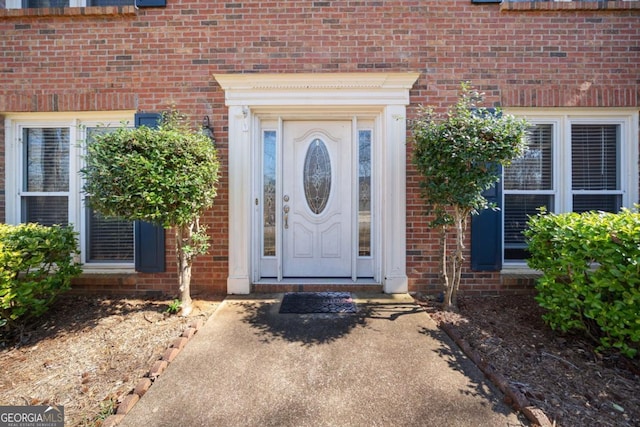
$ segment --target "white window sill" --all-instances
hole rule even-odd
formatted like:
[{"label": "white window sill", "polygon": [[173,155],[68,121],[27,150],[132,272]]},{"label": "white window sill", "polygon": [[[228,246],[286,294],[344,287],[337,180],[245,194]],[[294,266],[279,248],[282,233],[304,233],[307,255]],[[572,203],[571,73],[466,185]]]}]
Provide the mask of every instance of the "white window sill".
[{"label": "white window sill", "polygon": [[132,15],[136,14],[136,7],[132,6],[102,6],[80,7],[48,8],[33,8],[11,9],[0,9],[0,18],[42,17],[45,16],[92,16],[115,15]]},{"label": "white window sill", "polygon": [[602,1],[537,1],[515,2],[509,0],[501,2],[500,11],[530,11],[571,10],[591,10],[595,11],[614,10],[619,10],[640,9],[640,1],[634,0]]},{"label": "white window sill", "polygon": [[134,266],[131,264],[110,264],[86,263],[82,265],[83,274],[93,275],[91,274],[135,274],[136,272]]},{"label": "white window sill", "polygon": [[529,278],[537,278],[543,275],[539,270],[532,269],[527,266],[526,263],[508,263],[503,265],[500,274],[504,277]]}]

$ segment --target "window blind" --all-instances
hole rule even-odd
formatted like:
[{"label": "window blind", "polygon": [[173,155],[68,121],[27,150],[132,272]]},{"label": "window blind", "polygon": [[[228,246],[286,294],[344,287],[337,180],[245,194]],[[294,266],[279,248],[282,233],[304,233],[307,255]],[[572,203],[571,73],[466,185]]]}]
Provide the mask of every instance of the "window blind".
[{"label": "window blind", "polygon": [[91,209],[87,209],[87,262],[94,262],[116,261],[123,262],[133,262],[134,257],[133,222],[125,221],[115,218],[106,218],[97,212]]},{"label": "window blind", "polygon": [[24,128],[23,133],[23,178],[21,197],[21,221],[37,223],[49,226],[55,224],[68,224],[69,159],[70,139],[68,128]]},{"label": "window blind", "polygon": [[619,164],[619,125],[572,125],[571,132],[571,155],[573,202],[573,212],[584,212],[594,210],[613,212],[619,211],[622,203]]},{"label": "window blind", "polygon": [[26,223],[37,223],[45,226],[60,225],[66,225],[69,223],[68,210],[68,196],[22,196],[21,217],[21,222]]},{"label": "window blind", "polygon": [[[90,208],[90,198],[86,198],[86,206],[86,252],[87,262],[134,262],[134,231],[133,222],[115,218],[107,218]],[[96,135],[115,131],[117,128],[99,127],[99,128],[87,128],[87,140],[90,145],[92,138]]]},{"label": "window blind", "polygon": [[517,244],[524,243],[524,237],[522,233],[526,226],[529,215],[536,215],[540,207],[546,207],[548,211],[553,211],[553,195],[519,195],[511,194],[505,196],[504,208],[505,212],[504,217],[504,242]]},{"label": "window blind", "polygon": [[523,156],[514,160],[510,166],[505,168],[504,177],[504,186],[505,190],[548,190],[553,188],[553,154],[552,125],[548,124],[542,124],[530,127],[527,132],[527,148]]},{"label": "window blind", "polygon": [[572,190],[619,190],[618,169],[618,125],[573,125],[571,130],[572,180]]},{"label": "window blind", "polygon": [[23,8],[46,8],[53,7],[51,8],[69,7],[69,0],[23,0]]},{"label": "window blind", "polygon": [[70,144],[68,128],[29,128],[24,130],[23,137],[25,154],[24,158],[25,176],[23,191],[32,192],[63,192],[69,190],[69,149]]}]

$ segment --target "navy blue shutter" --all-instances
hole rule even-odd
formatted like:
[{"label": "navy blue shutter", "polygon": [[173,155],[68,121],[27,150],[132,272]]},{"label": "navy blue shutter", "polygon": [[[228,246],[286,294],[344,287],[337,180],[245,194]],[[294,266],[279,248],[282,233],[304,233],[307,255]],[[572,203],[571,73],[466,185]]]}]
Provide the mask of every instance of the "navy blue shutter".
[{"label": "navy blue shutter", "polygon": [[[502,267],[502,210],[485,209],[480,214],[472,216],[471,227],[471,266],[473,271],[499,271]],[[502,181],[498,181],[494,186],[483,193],[484,197],[491,203],[495,204],[499,208],[501,208],[502,200]]]},{"label": "navy blue shutter", "polygon": [[[135,264],[135,270],[139,272],[150,273],[157,273],[165,271],[165,231],[163,227],[151,223],[140,221],[136,221],[134,225],[134,242]],[[154,128],[158,126],[161,118],[161,114],[155,113],[135,113],[135,127],[146,126],[150,128]]]}]

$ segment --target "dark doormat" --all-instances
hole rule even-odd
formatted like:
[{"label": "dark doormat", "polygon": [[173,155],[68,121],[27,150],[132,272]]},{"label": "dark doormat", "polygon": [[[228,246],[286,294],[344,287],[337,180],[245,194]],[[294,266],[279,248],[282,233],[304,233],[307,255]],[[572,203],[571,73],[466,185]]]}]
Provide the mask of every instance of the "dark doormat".
[{"label": "dark doormat", "polygon": [[284,295],[280,308],[279,313],[294,313],[299,314],[322,313],[353,313],[357,312],[356,305],[349,292],[291,292]]}]

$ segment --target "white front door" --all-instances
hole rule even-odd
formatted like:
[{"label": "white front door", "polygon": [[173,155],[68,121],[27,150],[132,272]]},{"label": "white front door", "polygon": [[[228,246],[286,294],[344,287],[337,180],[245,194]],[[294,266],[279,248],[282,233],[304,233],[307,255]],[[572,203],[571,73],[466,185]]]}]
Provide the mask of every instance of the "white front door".
[{"label": "white front door", "polygon": [[282,201],[282,234],[283,250],[282,269],[284,277],[352,277],[352,258],[355,252],[352,229],[353,208],[352,203],[352,121],[286,121],[283,128]]}]

